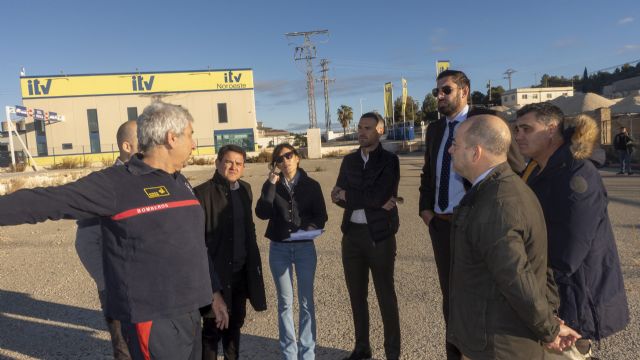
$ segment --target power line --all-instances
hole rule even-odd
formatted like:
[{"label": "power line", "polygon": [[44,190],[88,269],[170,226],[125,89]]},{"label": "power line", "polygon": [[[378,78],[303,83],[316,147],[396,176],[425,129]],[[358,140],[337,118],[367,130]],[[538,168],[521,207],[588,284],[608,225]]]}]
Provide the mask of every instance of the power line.
[{"label": "power line", "polygon": [[325,59],[321,59],[320,64],[322,68],[321,73],[322,71],[322,78],[317,81],[323,83],[324,87],[325,114],[325,129],[327,137],[327,142],[329,138],[329,132],[331,128],[331,117],[329,99],[329,83],[336,81],[333,79],[328,79],[328,73],[329,67],[328,69],[329,60]]},{"label": "power line", "polygon": [[294,47],[294,60],[298,61],[301,60],[306,60],[307,87],[308,97],[309,128],[317,128],[316,112],[313,73],[313,61],[316,57],[317,52],[315,44],[311,40],[311,36],[314,35],[328,34],[328,30],[315,30],[317,31],[295,32],[286,33],[285,36],[292,37],[302,36],[304,38],[302,45]]}]

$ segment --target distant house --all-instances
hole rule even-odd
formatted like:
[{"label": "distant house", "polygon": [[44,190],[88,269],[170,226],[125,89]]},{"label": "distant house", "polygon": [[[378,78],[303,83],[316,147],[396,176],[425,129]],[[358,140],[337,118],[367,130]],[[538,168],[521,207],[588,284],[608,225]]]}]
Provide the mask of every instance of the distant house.
[{"label": "distant house", "polygon": [[506,91],[502,94],[502,105],[509,107],[520,107],[528,104],[549,101],[562,96],[573,96],[574,91],[572,86],[566,87],[553,87],[531,88],[519,88]]}]

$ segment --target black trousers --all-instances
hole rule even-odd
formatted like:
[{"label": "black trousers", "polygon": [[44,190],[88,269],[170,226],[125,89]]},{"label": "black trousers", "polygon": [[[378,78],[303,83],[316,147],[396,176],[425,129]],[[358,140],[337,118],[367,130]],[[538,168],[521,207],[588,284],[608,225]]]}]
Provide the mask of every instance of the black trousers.
[{"label": "black trousers", "polygon": [[392,236],[384,240],[374,243],[370,235],[367,225],[351,224],[348,231],[342,238],[342,258],[346,283],[349,294],[352,309],[355,332],[355,351],[370,351],[368,296],[369,270],[371,272],[383,323],[384,331],[384,346],[387,359],[396,359],[400,357],[401,340],[399,314],[394,282],[394,271],[396,252],[396,238]]},{"label": "black trousers", "polygon": [[[445,322],[445,326],[448,326],[449,304],[449,289],[450,267],[450,244],[451,222],[437,217],[434,217],[429,224],[429,231],[435,260],[436,264],[443,302],[442,307]],[[448,360],[456,360],[461,359],[461,352],[452,344],[446,341],[446,351]]]},{"label": "black trousers", "polygon": [[227,304],[229,315],[229,325],[227,329],[221,330],[216,327],[215,319],[211,310],[203,316],[202,343],[203,345],[202,354],[202,360],[217,360],[218,344],[222,341],[224,356],[224,360],[234,360],[239,358],[239,352],[241,329],[244,323],[246,315],[246,302],[248,297],[247,276],[246,271],[242,270],[234,273],[232,277],[231,293],[231,304]]},{"label": "black trousers", "polygon": [[121,322],[122,334],[127,344],[132,360],[177,360],[199,360],[201,356],[201,316],[199,311],[195,310],[185,314],[166,319],[161,319],[139,323]]}]

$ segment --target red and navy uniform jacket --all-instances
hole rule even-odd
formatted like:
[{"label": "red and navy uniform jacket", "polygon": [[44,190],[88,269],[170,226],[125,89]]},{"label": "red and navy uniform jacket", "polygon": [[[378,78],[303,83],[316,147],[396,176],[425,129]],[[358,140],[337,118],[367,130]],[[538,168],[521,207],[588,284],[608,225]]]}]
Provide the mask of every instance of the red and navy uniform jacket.
[{"label": "red and navy uniform jacket", "polygon": [[106,315],[119,320],[135,323],[170,317],[189,312],[211,303],[212,293],[204,235],[204,213],[187,179],[179,173],[172,174],[150,167],[142,161],[141,155],[136,155],[124,166],[111,167],[91,174],[74,182],[63,186],[20,190],[12,194],[0,197],[0,225],[31,224],[47,220],[101,218],[103,237],[104,269],[107,293]]}]

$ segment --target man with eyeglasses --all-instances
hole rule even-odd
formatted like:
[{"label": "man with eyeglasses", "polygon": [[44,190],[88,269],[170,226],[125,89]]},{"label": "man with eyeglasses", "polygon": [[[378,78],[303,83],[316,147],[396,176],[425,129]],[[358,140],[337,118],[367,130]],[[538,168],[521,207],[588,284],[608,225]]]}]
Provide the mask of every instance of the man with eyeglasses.
[{"label": "man with eyeglasses", "polygon": [[[434,254],[443,301],[443,312],[446,325],[448,320],[449,303],[450,232],[453,209],[465,194],[464,178],[454,172],[451,163],[451,157],[447,150],[451,145],[456,127],[465,121],[469,112],[468,102],[470,91],[470,81],[463,71],[451,70],[445,70],[437,76],[437,88],[433,89],[433,94],[437,100],[438,110],[444,117],[428,126],[426,138],[427,142],[420,188],[419,215],[428,227]],[[453,345],[447,342],[446,347],[447,359],[460,359],[461,355],[459,350]]]},{"label": "man with eyeglasses", "polygon": [[[252,216],[252,193],[250,185],[240,179],[244,171],[246,153],[241,147],[234,145],[227,145],[220,148],[217,156],[215,173],[212,179],[194,188],[195,193],[205,212],[205,238],[209,261],[209,268],[213,289],[223,289],[214,295],[212,307],[202,308],[203,318],[202,340],[203,346],[203,359],[217,360],[218,343],[222,341],[225,359],[238,359],[239,353],[240,331],[245,319],[247,298],[256,311],[263,311],[267,309],[260,255],[256,239],[255,227]],[[229,309],[228,326],[214,316],[219,308]]]}]

